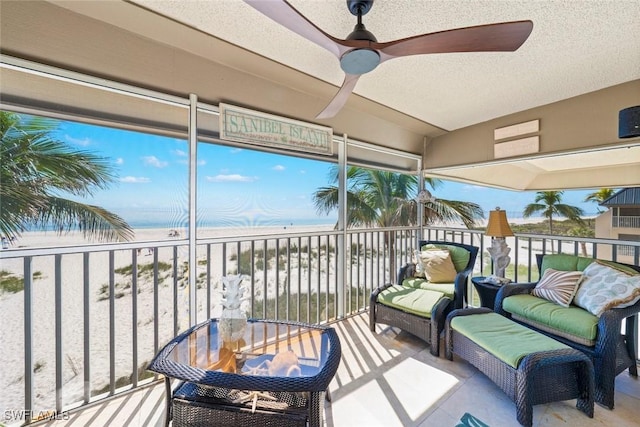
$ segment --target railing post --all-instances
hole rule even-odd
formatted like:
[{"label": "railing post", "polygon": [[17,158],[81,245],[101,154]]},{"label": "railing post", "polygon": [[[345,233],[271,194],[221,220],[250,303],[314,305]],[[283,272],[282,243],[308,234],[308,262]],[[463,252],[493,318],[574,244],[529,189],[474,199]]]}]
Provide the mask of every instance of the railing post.
[{"label": "railing post", "polygon": [[338,201],[338,228],[341,232],[337,237],[337,249],[339,256],[336,261],[337,263],[337,268],[336,272],[338,280],[337,293],[336,297],[337,303],[337,309],[336,318],[343,318],[345,314],[345,288],[347,284],[346,257],[346,243],[348,218],[347,201],[347,166],[346,162],[347,156],[347,141],[348,137],[344,133],[343,140],[339,142],[338,157],[338,180],[339,184]]},{"label": "railing post", "polygon": [[55,296],[54,298],[55,302],[55,371],[56,393],[56,410],[59,414],[62,410],[62,401],[63,375],[62,371],[63,367],[62,329],[62,289],[61,266],[62,254],[55,254],[54,280]]},{"label": "railing post", "polygon": [[115,393],[115,349],[115,272],[115,255],[112,249],[109,253],[109,343],[109,349],[110,379],[109,394],[112,395]]},{"label": "railing post", "polygon": [[197,168],[197,98],[195,94],[190,94],[189,121],[188,135],[189,141],[189,184],[188,188],[189,200],[189,221],[188,225],[189,229],[188,236],[189,242],[188,246],[189,250],[188,261],[189,269],[188,273],[189,293],[189,326],[194,326],[197,322],[197,251],[196,240],[197,236],[196,231],[197,197],[197,178],[196,174]]},{"label": "railing post", "polygon": [[83,307],[83,319],[84,317],[83,333],[84,347],[83,352],[84,362],[84,403],[89,403],[91,396],[91,390],[90,347],[91,341],[90,318],[90,282],[89,277],[90,261],[90,253],[86,251],[83,255],[83,296],[84,300]]},{"label": "railing post", "polygon": [[32,290],[33,292],[32,261],[32,257],[26,256],[24,260],[23,274],[24,278],[24,375],[25,395],[24,399],[25,419],[25,425],[31,422],[34,398],[33,357],[33,327],[32,323],[33,305]]},{"label": "railing post", "polygon": [[138,384],[138,338],[137,334],[138,324],[137,302],[138,280],[137,250],[132,250],[132,284],[131,290],[132,316],[132,363],[133,367],[132,378],[132,386],[135,388]]}]

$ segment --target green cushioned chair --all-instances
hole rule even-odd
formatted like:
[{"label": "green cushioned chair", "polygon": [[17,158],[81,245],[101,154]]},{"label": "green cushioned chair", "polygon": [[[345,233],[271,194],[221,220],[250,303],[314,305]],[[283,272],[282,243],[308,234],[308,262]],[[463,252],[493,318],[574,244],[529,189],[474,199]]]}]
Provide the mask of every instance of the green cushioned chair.
[{"label": "green cushioned chair", "polygon": [[430,344],[431,353],[439,356],[439,337],[444,327],[444,320],[449,312],[455,308],[462,308],[464,304],[468,281],[475,263],[479,248],[474,246],[459,243],[436,241],[420,241],[418,248],[433,247],[447,249],[451,255],[452,261],[457,273],[454,282],[431,284],[426,279],[415,277],[415,264],[411,263],[404,265],[400,270],[395,284],[389,283],[376,289],[372,293],[370,301],[370,329],[374,332],[376,323],[382,323],[391,326],[397,327],[415,335]]},{"label": "green cushioned chair", "polygon": [[[632,376],[637,376],[636,353],[636,318],[640,310],[640,301],[628,307],[608,309],[598,317],[573,304],[567,308],[530,294],[537,283],[516,283],[502,286],[496,295],[495,312],[549,336],[586,354],[593,362],[595,374],[595,401],[610,409],[614,408],[614,385],[616,376],[627,369]],[[537,261],[540,278],[547,268],[563,271],[582,271],[596,259],[563,254],[537,254]],[[623,271],[634,273],[640,272],[640,266],[601,261]],[[621,324],[625,321],[625,335],[621,334]]]}]

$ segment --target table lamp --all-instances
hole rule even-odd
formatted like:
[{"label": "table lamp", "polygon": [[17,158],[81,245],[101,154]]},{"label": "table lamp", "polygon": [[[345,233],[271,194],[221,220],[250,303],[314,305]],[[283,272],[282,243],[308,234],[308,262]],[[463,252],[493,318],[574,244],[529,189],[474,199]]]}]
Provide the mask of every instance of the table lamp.
[{"label": "table lamp", "polygon": [[506,268],[510,262],[509,254],[510,250],[506,243],[505,237],[514,235],[508,223],[505,211],[498,207],[490,213],[485,235],[492,237],[492,246],[487,249],[492,257],[495,276],[502,278],[504,277]]}]

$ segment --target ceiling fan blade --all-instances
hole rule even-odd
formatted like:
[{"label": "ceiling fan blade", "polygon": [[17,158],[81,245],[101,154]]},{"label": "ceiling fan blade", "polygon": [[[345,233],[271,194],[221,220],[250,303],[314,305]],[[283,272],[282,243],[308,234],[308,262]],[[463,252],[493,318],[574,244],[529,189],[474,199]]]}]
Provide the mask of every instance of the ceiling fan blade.
[{"label": "ceiling fan blade", "polygon": [[381,52],[381,62],[392,58],[413,55],[439,53],[466,52],[515,51],[524,43],[531,33],[533,26],[532,21],[527,20],[484,25],[462,28],[426,34],[407,38],[385,43],[378,43],[373,46]]},{"label": "ceiling fan blade", "polygon": [[328,105],[316,117],[316,119],[324,119],[334,117],[345,104],[349,96],[352,92],[360,76],[361,75],[346,74],[342,86]]},{"label": "ceiling fan blade", "polygon": [[263,14],[286,28],[307,39],[326,49],[339,58],[346,49],[340,45],[341,40],[333,37],[323,31],[301,14],[285,0],[243,0],[249,5]]}]

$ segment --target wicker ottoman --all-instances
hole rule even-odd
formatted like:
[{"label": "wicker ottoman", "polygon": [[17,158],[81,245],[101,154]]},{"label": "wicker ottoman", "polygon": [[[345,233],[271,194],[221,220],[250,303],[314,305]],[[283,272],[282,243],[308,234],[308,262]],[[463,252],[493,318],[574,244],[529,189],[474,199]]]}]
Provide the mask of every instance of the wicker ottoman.
[{"label": "wicker ottoman", "polygon": [[256,409],[251,408],[254,401],[242,399],[246,392],[215,387],[201,386],[193,383],[185,382],[174,392],[172,400],[173,426],[203,426],[244,426],[303,427],[309,425],[310,410],[319,412],[323,409],[319,407],[323,402],[323,393],[271,392],[267,394],[277,400],[259,398],[256,403]]},{"label": "wicker ottoman", "polygon": [[[577,398],[577,408],[592,418],[594,411],[594,370],[590,359],[582,353],[565,345],[516,323],[485,308],[453,310],[447,317],[445,324],[445,347],[446,357],[451,361],[454,354],[464,359],[477,368],[503,390],[516,404],[517,419],[520,424],[528,427],[532,426],[533,416],[532,405]],[[514,357],[516,347],[521,353],[520,357]]]}]

